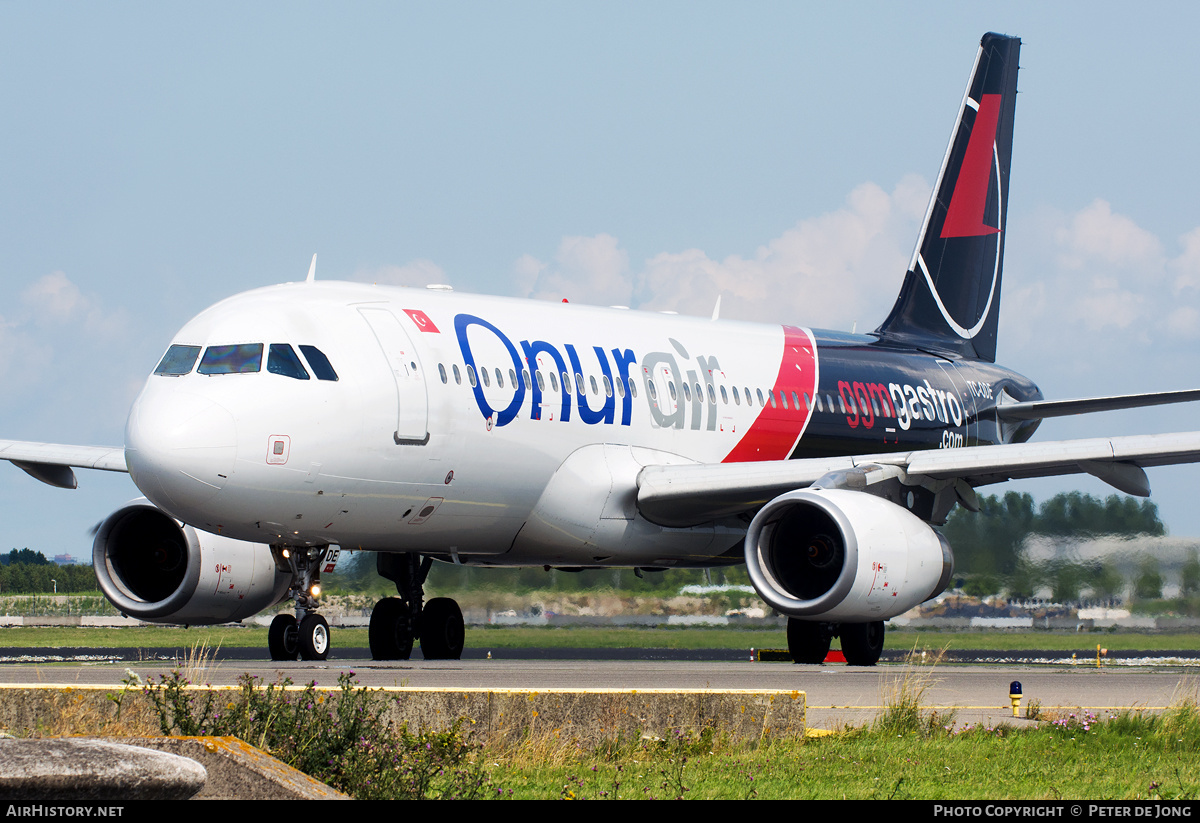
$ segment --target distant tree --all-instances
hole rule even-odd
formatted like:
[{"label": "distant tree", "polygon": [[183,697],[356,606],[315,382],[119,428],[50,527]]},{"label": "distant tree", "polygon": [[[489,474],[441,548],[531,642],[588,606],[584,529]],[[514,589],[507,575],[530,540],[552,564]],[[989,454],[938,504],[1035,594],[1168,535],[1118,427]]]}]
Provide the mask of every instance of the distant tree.
[{"label": "distant tree", "polygon": [[1006,576],[1015,573],[1022,543],[1032,531],[1035,516],[1034,501],[1030,495],[1008,492],[1003,498],[993,495],[980,497],[980,511],[975,514],[959,507],[954,511],[943,530],[955,554],[957,568],[965,573]]},{"label": "distant tree", "polygon": [[1018,560],[1012,573],[1007,577],[1007,587],[1010,597],[1018,599],[1026,599],[1032,597],[1034,593],[1041,585],[1044,577],[1042,568],[1022,557]]},{"label": "distant tree", "polygon": [[[974,514],[958,506],[942,529],[954,552],[957,570],[965,574],[992,574],[1010,576],[1016,573],[1024,542],[1032,534],[1079,540],[1110,534],[1128,537],[1139,535],[1161,536],[1167,531],[1158,516],[1157,507],[1151,501],[1113,495],[1104,500],[1078,492],[1061,493],[1035,507],[1031,495],[1010,492],[1001,497],[993,495],[980,497],[980,511]],[[1062,589],[1062,593],[1077,592],[1086,577],[1084,570],[1072,572],[1056,567],[1047,570]],[[1200,564],[1196,583],[1200,588]]]},{"label": "distant tree", "polygon": [[1198,557],[1197,550],[1193,548],[1188,551],[1187,558],[1181,568],[1181,595],[1190,596],[1200,593],[1200,557]]},{"label": "distant tree", "polygon": [[1096,599],[1108,600],[1120,596],[1125,586],[1125,580],[1112,562],[1107,559],[1090,566],[1087,581]]},{"label": "distant tree", "polygon": [[18,550],[16,549],[11,550],[8,554],[3,556],[3,561],[5,565],[19,564],[34,565],[45,565],[51,562],[40,552],[36,552],[26,548]]},{"label": "distant tree", "polygon": [[1085,581],[1086,569],[1082,565],[1066,561],[1055,561],[1048,565],[1047,571],[1050,578],[1052,591],[1052,599],[1060,603],[1070,603],[1079,600],[1080,591]]},{"label": "distant tree", "polygon": [[1146,557],[1141,562],[1134,586],[1135,597],[1140,600],[1147,600],[1160,599],[1162,595],[1163,580],[1159,568],[1159,561],[1153,557]]}]

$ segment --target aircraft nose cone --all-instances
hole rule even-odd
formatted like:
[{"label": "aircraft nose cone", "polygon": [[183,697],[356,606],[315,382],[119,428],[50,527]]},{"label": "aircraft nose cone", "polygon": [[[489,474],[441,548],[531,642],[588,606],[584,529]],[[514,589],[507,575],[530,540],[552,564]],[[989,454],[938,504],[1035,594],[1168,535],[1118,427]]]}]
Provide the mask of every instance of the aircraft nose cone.
[{"label": "aircraft nose cone", "polygon": [[236,423],[230,412],[216,402],[197,394],[170,389],[148,387],[133,405],[126,429],[126,459],[134,482],[149,499],[172,513],[181,514],[210,500],[224,485],[234,468],[237,443]]}]

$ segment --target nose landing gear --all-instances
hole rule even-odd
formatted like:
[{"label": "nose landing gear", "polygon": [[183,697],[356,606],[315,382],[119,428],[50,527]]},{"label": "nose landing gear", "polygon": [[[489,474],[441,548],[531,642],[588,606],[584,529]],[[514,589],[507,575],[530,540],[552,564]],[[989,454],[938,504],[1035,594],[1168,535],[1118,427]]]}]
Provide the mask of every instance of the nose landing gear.
[{"label": "nose landing gear", "polygon": [[[326,660],[331,646],[329,623],[316,612],[318,605],[320,570],[330,550],[328,546],[308,548],[281,547],[275,550],[276,561],[291,567],[293,581],[288,594],[295,600],[295,614],[280,614],[273,619],[268,632],[268,648],[272,661],[302,660]],[[336,561],[336,550],[329,560]]]}]

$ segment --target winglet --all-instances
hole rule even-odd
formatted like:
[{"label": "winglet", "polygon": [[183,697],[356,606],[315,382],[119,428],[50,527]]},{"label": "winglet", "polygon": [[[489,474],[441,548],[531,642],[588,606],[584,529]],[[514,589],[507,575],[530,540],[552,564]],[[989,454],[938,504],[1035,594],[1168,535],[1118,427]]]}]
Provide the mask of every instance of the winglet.
[{"label": "winglet", "polygon": [[316,263],[317,255],[314,253],[306,279],[306,282],[310,283],[315,281]]}]

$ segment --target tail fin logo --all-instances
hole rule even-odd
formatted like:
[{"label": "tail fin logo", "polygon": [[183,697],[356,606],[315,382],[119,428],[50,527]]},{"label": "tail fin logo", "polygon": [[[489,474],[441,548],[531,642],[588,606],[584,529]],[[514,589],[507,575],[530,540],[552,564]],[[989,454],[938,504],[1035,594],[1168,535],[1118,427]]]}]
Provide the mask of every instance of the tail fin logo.
[{"label": "tail fin logo", "polygon": [[999,161],[995,146],[995,135],[1000,112],[1001,94],[984,94],[978,106],[969,96],[966,103],[977,110],[975,121],[957,181],[940,235],[942,238],[978,236],[999,233],[1000,228],[984,223],[988,191],[993,168],[999,177]]},{"label": "tail fin logo", "polygon": [[[982,254],[981,264],[990,257],[991,281],[986,292],[986,302],[979,308],[976,304],[975,321],[970,327],[960,324],[944,301],[921,253],[917,253],[917,262],[940,314],[953,333],[965,340],[973,340],[987,323],[1000,279],[1001,246],[997,237],[1002,229],[989,223],[1002,223],[1003,207],[1003,187],[1001,183],[1001,163],[996,138],[1002,107],[1002,93],[981,94],[979,103],[968,95],[963,104],[975,111],[975,117],[948,208],[943,218],[939,239],[962,238],[993,238],[977,251]],[[989,211],[989,194],[994,181],[996,196]],[[969,307],[958,306],[960,312],[966,309],[970,315]]]}]

